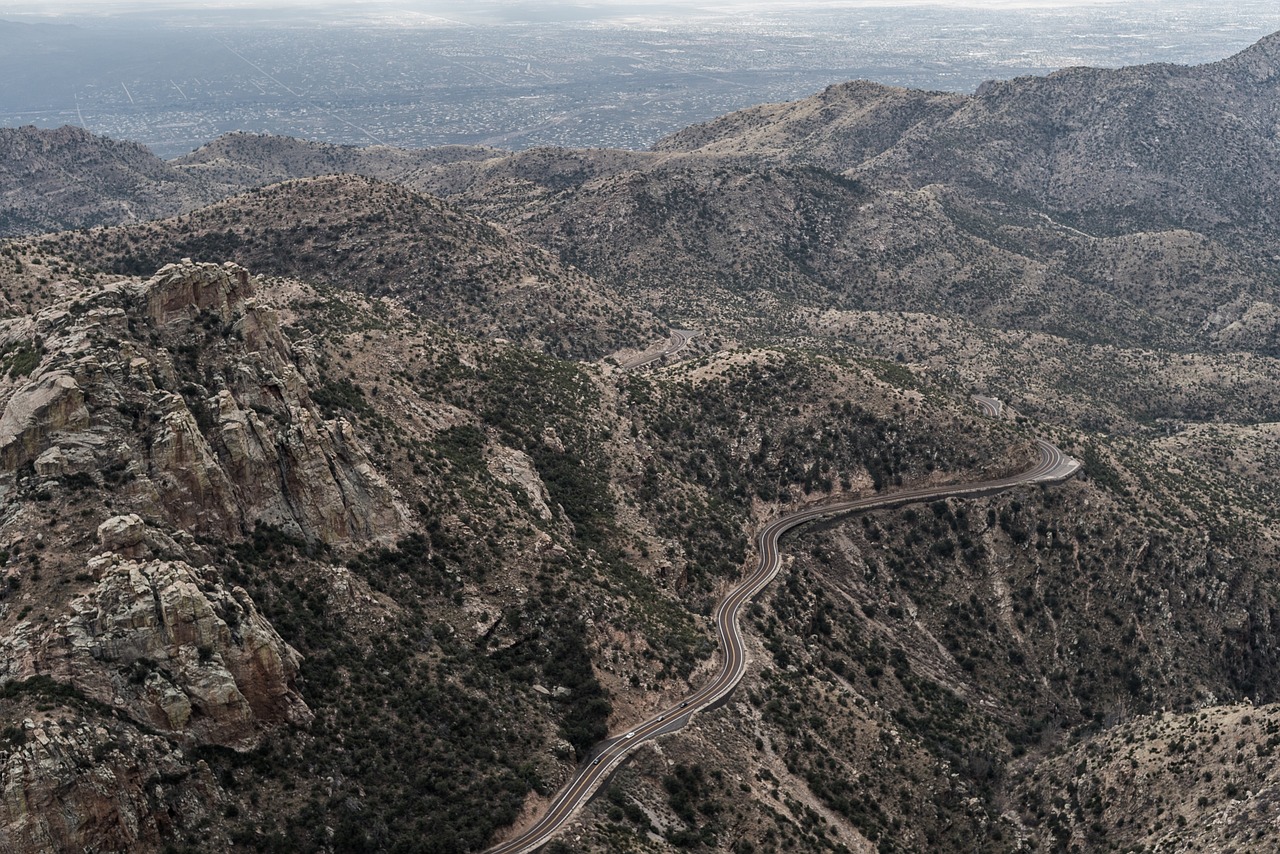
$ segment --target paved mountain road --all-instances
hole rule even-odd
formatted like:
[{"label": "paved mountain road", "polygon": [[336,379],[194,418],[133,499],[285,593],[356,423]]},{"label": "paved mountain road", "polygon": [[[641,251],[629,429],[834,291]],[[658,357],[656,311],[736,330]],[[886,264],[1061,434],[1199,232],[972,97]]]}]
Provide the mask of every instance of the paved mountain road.
[{"label": "paved mountain road", "polygon": [[978,407],[988,416],[998,418],[1003,416],[1004,412],[1004,404],[999,400],[995,398],[974,394],[971,398]]},{"label": "paved mountain road", "polygon": [[697,331],[691,330],[672,329],[670,337],[657,352],[646,351],[625,361],[618,363],[623,370],[636,370],[668,356],[673,355],[683,350],[688,344],[691,339],[699,334]]},{"label": "paved mountain road", "polygon": [[[738,620],[744,607],[776,578],[782,564],[778,540],[792,529],[819,518],[948,498],[976,497],[994,494],[1022,485],[1058,483],[1077,473],[1081,465],[1049,442],[1036,439],[1038,459],[1028,470],[1002,478],[965,484],[927,487],[828,503],[790,513],[767,524],[756,536],[759,564],[717,606],[714,619],[719,642],[724,652],[721,667],[715,678],[680,703],[640,723],[627,732],[603,742],[589,762],[579,768],[568,785],[558,793],[545,813],[516,837],[490,848],[486,854],[528,854],[550,841],[626,757],[646,741],[682,728],[694,714],[714,707],[728,697],[744,676],[749,657]],[[998,400],[975,396],[973,401],[988,415],[998,416],[1004,409]]]}]

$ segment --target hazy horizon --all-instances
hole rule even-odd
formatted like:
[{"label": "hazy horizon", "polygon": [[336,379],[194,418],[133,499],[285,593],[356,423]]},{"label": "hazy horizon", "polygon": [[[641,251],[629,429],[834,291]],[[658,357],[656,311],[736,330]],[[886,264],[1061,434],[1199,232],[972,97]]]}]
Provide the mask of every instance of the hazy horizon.
[{"label": "hazy horizon", "polygon": [[438,13],[485,12],[511,17],[525,13],[540,20],[560,10],[571,11],[575,19],[589,19],[594,12],[610,18],[627,11],[660,11],[674,16],[725,15],[744,12],[932,7],[982,11],[1122,7],[1163,7],[1189,5],[1158,0],[735,0],[683,3],[667,0],[594,0],[585,3],[566,0],[484,0],[463,3],[458,0],[214,0],[195,6],[175,0],[36,0],[32,2],[11,2],[0,5],[0,18],[13,16],[45,18],[87,14],[91,15],[157,12],[176,12],[191,16],[229,11],[263,11],[320,9],[381,16],[398,11],[409,15]]},{"label": "hazy horizon", "polygon": [[987,80],[1041,74],[1078,64],[1108,67],[1156,62],[1194,64],[1224,58],[1280,28],[1280,14],[1271,0],[1246,0],[1226,6],[1149,0],[748,0],[677,5],[661,0],[604,0],[591,4],[518,0],[321,0],[218,0],[196,8],[163,0],[44,0],[0,8],[0,43],[0,125],[79,126],[91,132],[144,143],[165,158],[180,155],[231,130],[249,130],[345,144],[383,143],[413,148],[455,143],[517,148],[536,146],[646,148],[668,133],[744,107],[805,97],[832,84],[860,78],[894,86],[968,93]]}]

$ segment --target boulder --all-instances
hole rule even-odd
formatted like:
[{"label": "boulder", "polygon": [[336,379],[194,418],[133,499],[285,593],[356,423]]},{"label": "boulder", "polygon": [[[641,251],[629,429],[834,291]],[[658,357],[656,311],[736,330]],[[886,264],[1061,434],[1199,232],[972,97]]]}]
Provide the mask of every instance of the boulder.
[{"label": "boulder", "polygon": [[35,461],[35,470],[37,475],[42,478],[57,478],[62,476],[66,473],[67,459],[59,447],[55,446],[44,451]]},{"label": "boulder", "polygon": [[145,522],[136,514],[112,516],[97,527],[97,539],[103,551],[126,553],[131,552],[143,543],[146,531]]}]

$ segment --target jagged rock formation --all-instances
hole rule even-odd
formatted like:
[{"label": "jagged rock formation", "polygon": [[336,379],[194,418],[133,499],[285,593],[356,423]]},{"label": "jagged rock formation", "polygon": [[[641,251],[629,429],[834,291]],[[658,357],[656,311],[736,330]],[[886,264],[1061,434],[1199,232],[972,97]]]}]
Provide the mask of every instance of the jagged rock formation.
[{"label": "jagged rock formation", "polygon": [[[262,725],[307,723],[312,716],[295,689],[300,656],[279,637],[242,588],[225,589],[215,566],[199,570],[181,561],[132,561],[109,552],[92,559],[88,569],[100,579],[95,589],[70,602],[71,614],[56,627],[65,641],[33,667],[104,703],[125,709],[131,718],[189,742],[244,747],[255,745]],[[34,673],[9,673],[10,678],[28,678]]]},{"label": "jagged rock formation", "polygon": [[19,719],[9,732],[5,749],[0,752],[0,781],[4,782],[3,805],[0,809],[0,847],[11,852],[160,850],[180,827],[193,827],[207,819],[220,789],[208,767],[193,769],[188,755],[162,737],[143,733],[109,718],[71,723],[63,716],[76,713],[72,708],[49,705],[49,710]]},{"label": "jagged rock formation", "polygon": [[9,683],[48,676],[82,695],[189,745],[216,744],[242,748],[255,746],[264,726],[281,723],[306,724],[312,715],[296,691],[299,657],[262,616],[243,588],[225,589],[215,567],[195,568],[182,561],[130,560],[108,551],[90,560],[86,570],[98,580],[95,588],[73,599],[51,630],[39,631],[29,623],[19,623],[0,643],[5,658],[0,680]]},{"label": "jagged rock formation", "polygon": [[[265,523],[309,539],[333,543],[393,536],[403,515],[385,481],[372,469],[344,420],[325,422],[312,399],[294,351],[282,335],[273,312],[255,302],[249,274],[239,266],[171,265],[141,285],[118,284],[87,292],[32,317],[8,322],[0,331],[0,339],[15,347],[37,341],[44,354],[28,376],[11,378],[0,390],[0,480],[7,474],[11,490],[30,481],[38,458],[44,473],[95,479],[103,477],[149,517],[164,519],[175,528],[230,537]],[[200,367],[204,382],[191,382],[189,368]]]},{"label": "jagged rock formation", "polygon": [[[0,386],[0,533],[8,594],[20,590],[38,593],[21,612],[0,601],[0,701],[32,715],[23,698],[64,705],[71,718],[42,717],[10,731],[0,767],[6,796],[0,804],[0,844],[7,850],[154,850],[182,827],[193,827],[222,796],[221,788],[180,749],[253,750],[272,727],[306,727],[314,717],[299,692],[301,656],[277,632],[244,588],[227,582],[214,550],[196,542],[235,542],[257,529],[325,547],[391,541],[405,529],[407,513],[344,419],[324,419],[304,372],[323,383],[314,365],[283,336],[275,313],[257,301],[250,275],[240,267],[186,264],[169,265],[149,280],[83,288],[36,314],[0,323],[4,351],[28,356],[7,362]],[[115,511],[97,525],[93,557],[84,557],[83,538],[66,520]],[[55,526],[42,516],[42,503],[56,501],[63,521]]]},{"label": "jagged rock formation", "polygon": [[89,426],[89,415],[84,403],[84,394],[74,377],[64,371],[55,370],[44,374],[14,390],[0,417],[0,464],[11,470],[38,457],[44,458],[47,465],[52,465],[54,460],[61,458],[60,452],[55,456],[48,457],[42,456],[53,450],[46,445],[50,436],[59,432],[83,430]]}]

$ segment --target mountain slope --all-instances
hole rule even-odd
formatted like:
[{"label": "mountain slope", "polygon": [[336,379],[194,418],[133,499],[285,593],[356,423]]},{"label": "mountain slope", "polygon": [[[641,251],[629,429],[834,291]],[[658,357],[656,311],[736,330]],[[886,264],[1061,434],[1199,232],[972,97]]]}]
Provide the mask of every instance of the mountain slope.
[{"label": "mountain slope", "polygon": [[504,152],[477,146],[446,146],[422,150],[412,150],[383,146],[361,147],[337,145],[270,135],[239,132],[227,134],[168,163],[174,171],[193,180],[219,187],[226,196],[249,188],[300,178],[332,174],[360,175],[387,180],[398,180],[416,171],[436,165],[491,158]]},{"label": "mountain slope", "polygon": [[[1280,516],[1276,508],[1280,302],[1265,252],[1239,186],[1200,212],[1206,231],[1172,227],[1156,202],[1146,230],[1096,234],[1053,205],[1104,204],[1109,172],[1042,156],[1060,143],[1089,158],[1126,143],[1123,128],[1037,126],[1087,107],[1094,122],[1161,120],[1139,101],[1214,104],[1205,79],[1227,88],[1217,109],[1271,86],[1274,41],[1215,66],[1066,72],[961,98],[849,84],[799,104],[767,106],[676,136],[654,152],[360,152],[259,137],[226,138],[174,169],[230,184],[312,169],[368,168],[449,197],[445,202],[369,176],[310,177],[267,186],[168,220],[0,243],[0,776],[0,849],[476,852],[530,821],[603,739],[687,698],[718,666],[714,604],[754,561],[754,533],[781,514],[838,497],[987,478],[1023,468],[1037,436],[1050,437],[1085,466],[1071,483],[879,511],[805,526],[784,540],[785,566],[745,615],[750,667],[733,697],[635,755],[549,852],[1013,852],[1142,847],[1272,851],[1279,788],[1268,764],[1280,739]],[[648,311],[679,315],[702,333],[672,361],[630,372],[596,356],[663,337]],[[1135,199],[1166,179],[1188,190],[1236,167],[1160,158]],[[1037,188],[1032,168],[1002,180],[1020,151],[1057,178]],[[1000,396],[1000,417],[978,416],[971,393]],[[1149,216],[1117,195],[1117,229]],[[1240,213],[1240,230],[1212,223],[1222,210]]]},{"label": "mountain slope", "polygon": [[885,86],[862,80],[834,85],[813,96],[799,101],[759,106],[736,112],[674,133],[654,145],[656,152],[697,152],[721,155],[751,155],[802,161],[829,168],[846,168],[870,159],[893,147],[916,126],[930,127],[946,119],[967,101],[966,96],[950,93],[933,93]]},{"label": "mountain slope", "polygon": [[[53,847],[375,849],[477,850],[537,809],[601,737],[687,695],[715,665],[711,605],[748,561],[751,533],[776,514],[839,494],[979,478],[1021,468],[1031,451],[1020,421],[979,418],[959,391],[847,348],[731,348],[642,376],[458,336],[359,294],[208,265],[179,264],[145,280],[78,282],[38,244],[18,243],[22,269],[0,266],[0,289],[31,294],[37,305],[0,326],[0,487],[6,582],[0,602],[0,706],[16,725],[6,733],[4,844],[23,852]],[[1250,698],[1270,703],[1280,668],[1269,621],[1276,608],[1274,507],[1214,462],[1147,439],[1057,429],[1057,439],[1086,461],[1085,478],[1066,487],[929,505],[815,526],[785,543],[789,565],[747,618],[753,666],[732,701],[640,755],[570,831],[582,851],[728,849],[744,838],[761,850],[1012,850],[1051,845],[1058,826],[1040,818],[1013,771],[1042,761],[1056,745],[1078,745],[1111,717]],[[53,802],[64,822],[23,823]],[[109,771],[122,783],[104,794],[92,775]]]},{"label": "mountain slope", "polygon": [[[974,96],[914,92],[866,83],[843,84],[796,103],[756,107],[675,134],[651,152],[536,150],[509,155],[478,147],[421,152],[347,148],[243,134],[229,135],[168,166],[168,173],[215,196],[274,178],[340,170],[385,178],[434,194],[547,248],[599,280],[633,311],[713,318],[721,325],[757,327],[763,319],[754,305],[860,310],[897,308],[976,318],[987,325],[1056,333],[1125,346],[1230,347],[1271,352],[1278,293],[1270,194],[1280,156],[1275,144],[1278,35],[1222,62],[1197,67],[1145,66],[1115,70],[1079,69],[986,85]],[[387,278],[423,279],[417,271],[398,269]],[[279,269],[311,276],[304,264]],[[262,270],[269,258],[245,258]]]},{"label": "mountain slope", "polygon": [[209,202],[223,195],[203,182],[178,173],[143,146],[93,135],[82,129],[66,126],[56,130],[42,130],[31,127],[0,129],[0,237],[98,225],[149,220],[178,213]]},{"label": "mountain slope", "polygon": [[1227,60],[1199,66],[1149,65],[1116,69],[1070,68],[1044,76],[987,83],[973,96],[929,95],[864,84],[846,84],[797,102],[742,111],[673,135],[659,144],[661,150],[754,152],[852,174],[884,186],[942,184],[960,189],[991,206],[1042,211],[1089,234],[1111,234],[1186,227],[1238,243],[1276,237],[1274,188],[1280,175],[1280,144],[1274,131],[1280,119],[1280,34],[1274,34]]},{"label": "mountain slope", "polygon": [[[723,328],[747,330],[785,318],[775,307],[905,310],[971,318],[991,327],[1053,332],[1082,340],[1178,347],[1204,346],[1216,323],[1210,319],[1238,302],[1275,306],[1280,294],[1266,268],[1241,253],[1193,232],[1153,233],[1113,239],[1089,237],[1028,214],[1013,222],[947,187],[892,189],[809,165],[698,153],[624,159],[586,152],[540,179],[529,155],[512,156],[509,172],[489,161],[484,174],[449,199],[549,249],[642,306],[673,316],[712,318]],[[1270,347],[1264,336],[1237,340],[1247,346]],[[426,183],[444,191],[442,172]]]},{"label": "mountain slope", "polygon": [[[182,263],[145,280],[40,283],[39,248],[17,243],[24,270],[0,269],[0,286],[34,293],[40,308],[0,324],[0,486],[5,583],[0,589],[0,707],[15,724],[4,732],[3,774],[11,795],[0,810],[0,838],[15,851],[62,848],[226,850],[255,843],[321,850],[328,825],[344,847],[393,847],[414,839],[442,850],[475,850],[566,774],[611,724],[647,704],[686,693],[710,655],[709,628],[695,616],[745,558],[745,525],[756,501],[793,501],[850,485],[936,477],[946,470],[1000,471],[1016,463],[1026,444],[992,432],[972,440],[982,456],[938,444],[933,431],[893,413],[900,396],[865,365],[765,353],[721,359],[699,384],[657,382],[448,334],[395,307],[333,289],[251,277],[240,267]],[[847,435],[817,468],[807,456],[803,439],[818,429]],[[794,387],[805,407],[779,414],[757,404]],[[948,408],[921,403],[925,421],[948,422]],[[890,436],[899,455],[884,456],[876,437]],[[93,776],[109,772],[120,784],[105,791]],[[829,404],[857,393],[859,409]],[[26,821],[57,804],[48,821]]]},{"label": "mountain slope", "polygon": [[300,278],[398,299],[433,320],[476,335],[506,337],[563,354],[597,358],[633,342],[658,336],[657,326],[646,313],[625,309],[615,294],[537,248],[473,216],[398,186],[353,176],[330,176],[278,184],[238,196],[180,217],[143,226],[63,235],[51,244],[61,254],[120,273],[133,273],[184,258],[228,258],[266,273]]}]

